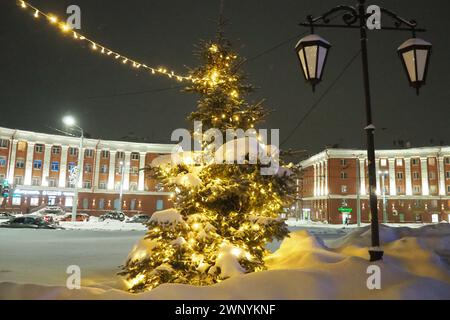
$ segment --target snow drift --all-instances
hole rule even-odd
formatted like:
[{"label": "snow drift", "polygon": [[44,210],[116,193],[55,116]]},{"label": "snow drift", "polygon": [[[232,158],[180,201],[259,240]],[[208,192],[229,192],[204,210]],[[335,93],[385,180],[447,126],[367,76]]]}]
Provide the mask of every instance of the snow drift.
[{"label": "snow drift", "polygon": [[371,264],[368,260],[367,248],[370,243],[370,227],[357,228],[346,236],[326,244],[304,230],[292,233],[282,243],[279,249],[267,258],[268,271],[242,275],[238,273],[227,280],[215,285],[202,287],[176,284],[164,284],[149,292],[138,294],[130,294],[121,290],[102,287],[84,287],[79,290],[69,290],[63,287],[40,286],[31,284],[0,283],[0,297],[14,299],[450,299],[450,224],[437,224],[418,228],[394,227],[380,226],[380,235],[385,253],[384,260],[376,263],[381,269],[381,290],[369,290],[366,285],[368,276],[367,267]]}]

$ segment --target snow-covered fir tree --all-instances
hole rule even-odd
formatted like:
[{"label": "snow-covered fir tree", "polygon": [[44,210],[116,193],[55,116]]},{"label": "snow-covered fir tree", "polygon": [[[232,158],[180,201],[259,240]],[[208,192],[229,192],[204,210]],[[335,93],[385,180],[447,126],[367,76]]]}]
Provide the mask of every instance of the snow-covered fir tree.
[{"label": "snow-covered fir tree", "polygon": [[[244,160],[242,164],[211,161],[208,156],[227,153],[228,148],[211,148],[214,144],[208,139],[202,139],[202,152],[183,152],[156,158],[148,169],[148,174],[162,182],[173,194],[172,200],[174,208],[154,213],[148,225],[148,231],[145,237],[131,252],[121,273],[126,279],[129,291],[134,292],[149,290],[163,283],[180,283],[200,285],[209,285],[239,274],[265,270],[264,258],[269,254],[266,245],[275,239],[283,239],[288,233],[287,225],[278,216],[295,198],[297,169],[293,165],[283,166],[280,162],[280,169],[272,175],[261,175],[262,163],[249,161],[249,150],[255,141],[248,137],[244,142],[246,147],[240,156],[235,144],[231,149]],[[192,83],[185,90],[199,95],[197,110],[191,113],[188,120],[202,122],[202,133],[214,127],[224,134],[227,129],[253,129],[267,114],[261,103],[247,104],[246,97],[252,90],[252,86],[246,84],[241,68],[243,60],[238,57],[227,40],[220,35],[216,41],[202,43],[199,55],[202,61],[201,66],[191,71]],[[258,140],[256,146],[270,152],[278,152],[275,147],[267,146]]]}]

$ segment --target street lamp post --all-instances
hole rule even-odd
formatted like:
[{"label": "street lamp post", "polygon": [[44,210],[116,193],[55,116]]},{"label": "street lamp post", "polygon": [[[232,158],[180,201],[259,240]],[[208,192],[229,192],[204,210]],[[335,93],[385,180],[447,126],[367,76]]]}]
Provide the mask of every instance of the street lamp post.
[{"label": "street lamp post", "polygon": [[76,124],[75,119],[71,116],[65,116],[63,119],[63,123],[69,127],[77,129],[80,133],[80,138],[78,156],[78,161],[77,168],[75,172],[75,177],[74,194],[72,208],[72,212],[71,219],[73,222],[76,221],[76,217],[78,204],[78,192],[80,177],[80,173],[83,168],[83,150],[84,134],[84,130]]},{"label": "street lamp post", "polygon": [[[307,21],[299,24],[310,28],[312,34],[305,37],[296,44],[296,52],[300,62],[305,80],[311,84],[313,88],[321,81],[326,60],[331,46],[329,42],[314,33],[314,28],[320,27],[342,29],[359,29],[365,101],[366,125],[364,129],[366,131],[370,205],[371,215],[371,248],[369,249],[370,261],[382,260],[383,252],[380,246],[376,188],[375,148],[374,143],[374,132],[375,128],[372,117],[368,60],[367,37],[367,21],[371,15],[366,12],[365,0],[358,0],[357,6],[339,5],[317,17],[307,15]],[[394,26],[379,26],[379,30],[411,31],[413,38],[405,42],[398,48],[398,52],[406,71],[410,85],[415,88],[418,93],[421,86],[425,83],[431,49],[431,44],[421,39],[416,38],[416,33],[426,31],[417,27],[417,23],[413,20],[404,19],[388,9],[380,8],[380,12],[391,18],[394,22]],[[330,15],[343,11],[342,24],[330,24]]]},{"label": "street lamp post", "polygon": [[124,178],[126,167],[127,164],[128,166],[128,162],[126,165],[123,161],[120,161],[121,171],[121,178],[120,187],[119,200],[120,202],[119,207],[119,211],[123,212],[122,211],[123,201],[123,190]]},{"label": "street lamp post", "polygon": [[356,198],[357,224],[358,228],[361,224],[361,199],[360,201],[361,188],[360,177],[359,156],[356,156]]},{"label": "street lamp post", "polygon": [[388,171],[382,171],[379,173],[381,177],[382,198],[383,208],[383,223],[387,223],[387,211],[386,194],[385,179],[388,175]]}]

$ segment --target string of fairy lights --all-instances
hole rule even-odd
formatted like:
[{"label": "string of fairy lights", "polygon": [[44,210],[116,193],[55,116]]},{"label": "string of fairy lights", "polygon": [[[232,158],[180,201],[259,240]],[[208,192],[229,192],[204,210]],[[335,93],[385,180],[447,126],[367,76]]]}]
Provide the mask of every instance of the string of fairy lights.
[{"label": "string of fairy lights", "polygon": [[73,29],[63,20],[62,20],[55,15],[50,13],[46,13],[27,2],[20,0],[17,4],[24,10],[29,10],[33,12],[32,16],[36,19],[43,18],[47,20],[49,24],[54,26],[65,34],[71,35],[72,39],[81,43],[87,43],[93,52],[103,55],[121,63],[121,64],[129,66],[132,68],[145,70],[150,73],[148,74],[165,76],[172,79],[182,82],[183,81],[196,82],[200,80],[190,76],[181,75],[173,71],[169,71],[167,68],[161,67],[153,67],[129,57],[95,41],[83,34]]}]

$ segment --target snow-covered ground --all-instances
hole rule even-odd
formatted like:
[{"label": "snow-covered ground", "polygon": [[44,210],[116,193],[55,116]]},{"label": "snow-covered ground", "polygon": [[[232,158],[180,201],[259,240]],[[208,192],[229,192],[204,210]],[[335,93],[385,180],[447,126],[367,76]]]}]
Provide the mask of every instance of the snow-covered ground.
[{"label": "snow-covered ground", "polygon": [[[357,228],[346,228],[331,226],[299,226],[267,260],[267,271],[233,277],[213,286],[201,287],[187,285],[165,284],[149,292],[138,294],[129,294],[122,290],[120,279],[115,274],[133,245],[145,233],[141,231],[123,231],[119,232],[82,230],[0,230],[0,298],[29,299],[415,299],[419,298],[434,299],[450,299],[450,224],[442,223],[418,228],[381,226],[381,238],[385,252],[384,261],[375,263],[381,268],[381,290],[368,290],[366,283],[368,277],[367,268],[371,264],[368,260],[367,248],[370,244],[370,231],[368,226]],[[65,289],[65,268],[70,264],[80,264],[82,275],[82,290]]]},{"label": "snow-covered ground", "polygon": [[65,222],[61,221],[59,224],[65,229],[70,230],[82,230],[105,231],[145,231],[147,230],[146,226],[141,223],[131,223],[123,222],[116,220],[108,219],[104,221],[98,221],[96,220],[84,222]]}]

